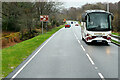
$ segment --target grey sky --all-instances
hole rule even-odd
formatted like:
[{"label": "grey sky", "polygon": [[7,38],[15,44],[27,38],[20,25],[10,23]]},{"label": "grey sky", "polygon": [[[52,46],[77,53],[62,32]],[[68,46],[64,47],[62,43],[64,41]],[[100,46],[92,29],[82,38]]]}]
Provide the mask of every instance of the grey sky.
[{"label": "grey sky", "polygon": [[85,4],[88,3],[92,3],[103,2],[101,3],[106,2],[113,2],[111,3],[119,2],[120,0],[0,0],[0,1],[5,2],[28,2],[32,1],[33,3],[33,1],[38,2],[43,2],[50,1],[59,2],[63,2],[63,4],[64,2],[63,7],[67,8],[74,7],[80,7]]},{"label": "grey sky", "polygon": [[[58,0],[59,2],[63,2],[65,4],[63,5],[65,8],[76,7],[80,7],[85,4],[88,3],[92,3],[103,2],[101,3],[105,2],[108,3],[109,2],[116,3],[114,2],[119,2],[120,0]],[[57,0],[55,0],[55,1],[56,1]]]}]

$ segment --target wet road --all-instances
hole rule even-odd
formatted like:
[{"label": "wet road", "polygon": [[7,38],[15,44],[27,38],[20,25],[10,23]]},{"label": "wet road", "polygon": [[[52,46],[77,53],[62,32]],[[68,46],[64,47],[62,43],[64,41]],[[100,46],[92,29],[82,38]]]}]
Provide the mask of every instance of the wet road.
[{"label": "wet road", "polygon": [[110,45],[100,44],[91,44],[89,45],[85,43],[85,42],[81,40],[81,30],[80,26],[75,26],[73,23],[71,28],[63,28],[56,33],[49,39],[44,43],[25,61],[16,69],[10,74],[9,73],[8,78],[14,77],[15,78],[117,78],[118,76],[118,46],[115,45],[111,43],[108,44]]}]

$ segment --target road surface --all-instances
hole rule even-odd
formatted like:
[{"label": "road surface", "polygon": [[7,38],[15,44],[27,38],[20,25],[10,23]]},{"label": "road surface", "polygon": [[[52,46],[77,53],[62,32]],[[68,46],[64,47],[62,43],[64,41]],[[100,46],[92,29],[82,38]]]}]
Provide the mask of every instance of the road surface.
[{"label": "road surface", "polygon": [[108,44],[110,45],[98,44],[92,44],[88,45],[83,41],[81,39],[81,30],[80,26],[75,26],[73,23],[71,28],[63,28],[56,33],[44,43],[35,51],[34,51],[32,55],[30,55],[28,59],[25,61],[19,66],[11,73],[6,77],[9,78],[117,78],[118,76],[118,46],[115,45],[111,43]]}]

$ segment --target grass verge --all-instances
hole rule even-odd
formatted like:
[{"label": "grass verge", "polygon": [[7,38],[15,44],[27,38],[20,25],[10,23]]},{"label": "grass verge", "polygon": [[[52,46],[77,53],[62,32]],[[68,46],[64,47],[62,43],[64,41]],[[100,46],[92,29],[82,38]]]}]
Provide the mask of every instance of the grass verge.
[{"label": "grass verge", "polygon": [[63,27],[65,26],[63,25],[60,26],[55,28],[54,28],[50,31],[42,35],[42,34],[37,36],[33,38],[22,42],[10,47],[2,49],[2,75],[3,79],[5,77],[11,72],[23,61],[38,47],[46,40],[53,34],[57,31]]},{"label": "grass verge", "polygon": [[116,33],[114,32],[111,34],[118,36],[120,36],[120,33]]},{"label": "grass verge", "polygon": [[120,44],[120,42],[114,40],[110,40],[115,43]]}]

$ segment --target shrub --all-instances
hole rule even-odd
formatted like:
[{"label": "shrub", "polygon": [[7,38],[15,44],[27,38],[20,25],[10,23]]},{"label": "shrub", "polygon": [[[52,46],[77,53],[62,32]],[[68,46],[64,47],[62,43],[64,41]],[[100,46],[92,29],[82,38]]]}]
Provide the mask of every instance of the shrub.
[{"label": "shrub", "polygon": [[2,47],[7,46],[8,42],[8,40],[4,38],[2,40]]}]

